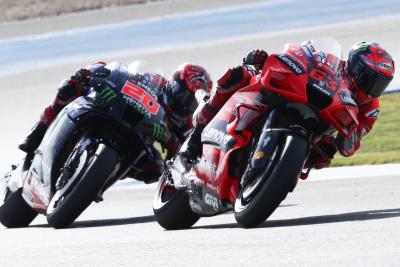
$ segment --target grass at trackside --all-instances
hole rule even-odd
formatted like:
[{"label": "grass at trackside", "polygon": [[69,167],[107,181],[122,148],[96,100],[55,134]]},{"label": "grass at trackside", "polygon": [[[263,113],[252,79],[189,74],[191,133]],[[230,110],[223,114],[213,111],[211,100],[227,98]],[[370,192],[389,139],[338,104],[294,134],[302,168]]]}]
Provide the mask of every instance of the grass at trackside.
[{"label": "grass at trackside", "polygon": [[365,138],[362,142],[360,148],[353,157],[345,158],[337,154],[332,162],[332,166],[358,165],[369,164],[400,163],[400,94],[395,94],[383,95],[380,99],[381,106],[380,111],[380,116],[375,124],[373,129]]}]

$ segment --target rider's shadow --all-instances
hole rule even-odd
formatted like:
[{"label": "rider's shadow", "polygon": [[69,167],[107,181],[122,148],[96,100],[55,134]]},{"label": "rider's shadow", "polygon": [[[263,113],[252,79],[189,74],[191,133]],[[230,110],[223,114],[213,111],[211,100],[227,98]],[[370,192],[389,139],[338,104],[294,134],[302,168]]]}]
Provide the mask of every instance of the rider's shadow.
[{"label": "rider's shadow", "polygon": [[[103,227],[108,226],[116,226],[134,224],[139,224],[144,223],[155,222],[155,219],[153,215],[148,215],[150,216],[128,217],[130,218],[108,219],[89,220],[81,221],[76,221],[72,224],[64,229],[79,228]],[[28,226],[33,228],[38,227],[45,227],[43,228],[52,227],[46,224],[38,224],[40,225],[36,225]]]},{"label": "rider's shadow", "polygon": [[[400,208],[396,209],[371,210],[356,212],[338,214],[315,216],[305,217],[289,219],[281,220],[268,220],[259,226],[257,228],[287,227],[294,226],[313,225],[322,224],[343,222],[358,221],[362,221],[382,219],[390,218],[395,217],[400,217]],[[205,229],[232,228],[239,228],[240,226],[235,223],[230,224],[209,225],[201,226],[195,226],[192,228]]]}]

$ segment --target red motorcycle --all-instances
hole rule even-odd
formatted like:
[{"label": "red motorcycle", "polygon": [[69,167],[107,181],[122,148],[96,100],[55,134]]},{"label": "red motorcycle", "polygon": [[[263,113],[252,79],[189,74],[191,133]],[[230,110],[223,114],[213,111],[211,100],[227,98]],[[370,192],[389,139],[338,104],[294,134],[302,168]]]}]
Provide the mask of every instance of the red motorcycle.
[{"label": "red motorcycle", "polygon": [[350,136],[358,125],[357,116],[358,108],[342,76],[340,65],[341,47],[335,39],[326,38],[297,44],[291,43],[286,45],[283,53],[270,55],[261,73],[253,79],[250,85],[236,92],[227,102],[202,132],[202,157],[197,161],[189,166],[178,156],[168,164],[168,168],[160,181],[153,203],[155,217],[159,224],[166,229],[180,229],[190,227],[202,216],[211,216],[234,210],[235,220],[243,227],[254,227],[264,222],[295,187],[299,178],[306,178],[310,169],[305,170],[304,165],[312,150],[323,153],[315,144],[321,136],[336,129],[346,137]]}]

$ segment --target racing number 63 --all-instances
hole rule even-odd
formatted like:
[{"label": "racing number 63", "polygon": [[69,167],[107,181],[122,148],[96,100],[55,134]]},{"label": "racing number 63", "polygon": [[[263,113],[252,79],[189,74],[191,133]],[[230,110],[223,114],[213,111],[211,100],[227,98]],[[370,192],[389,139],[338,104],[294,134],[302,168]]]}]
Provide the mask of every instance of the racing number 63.
[{"label": "racing number 63", "polygon": [[146,91],[142,88],[136,85],[129,81],[126,81],[126,82],[124,86],[121,91],[124,94],[131,97],[143,105],[150,113],[156,115],[160,107],[157,101]]}]

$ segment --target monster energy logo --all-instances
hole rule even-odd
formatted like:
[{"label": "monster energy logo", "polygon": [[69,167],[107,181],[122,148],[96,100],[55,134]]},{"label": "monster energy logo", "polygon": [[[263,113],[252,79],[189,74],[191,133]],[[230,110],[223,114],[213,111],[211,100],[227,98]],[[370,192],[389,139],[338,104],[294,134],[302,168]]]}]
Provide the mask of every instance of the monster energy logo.
[{"label": "monster energy logo", "polygon": [[101,106],[105,106],[109,104],[111,100],[112,100],[117,97],[117,95],[112,88],[108,87],[105,88],[99,93],[98,98],[97,104]]},{"label": "monster energy logo", "polygon": [[167,129],[167,127],[161,124],[154,124],[153,133],[153,137],[155,138],[159,138],[165,135],[166,135]]}]

